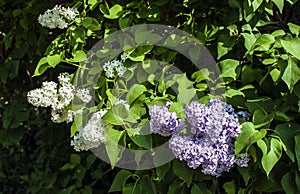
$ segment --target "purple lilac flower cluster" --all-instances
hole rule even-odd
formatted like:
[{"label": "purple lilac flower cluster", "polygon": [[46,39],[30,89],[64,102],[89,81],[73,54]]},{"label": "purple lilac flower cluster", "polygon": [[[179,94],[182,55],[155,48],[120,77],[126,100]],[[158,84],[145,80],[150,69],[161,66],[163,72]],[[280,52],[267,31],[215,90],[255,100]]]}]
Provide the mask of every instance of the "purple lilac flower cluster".
[{"label": "purple lilac flower cluster", "polygon": [[241,111],[235,112],[233,107],[231,106],[233,105],[227,104],[225,105],[225,109],[227,112],[235,117],[239,117],[246,121],[249,120],[249,116],[247,112],[245,111]]},{"label": "purple lilac flower cluster", "polygon": [[197,102],[193,102],[185,107],[185,112],[190,128],[191,136],[179,134],[178,132],[185,127],[184,123],[176,117],[176,114],[168,112],[168,104],[164,107],[154,106],[150,108],[150,126],[152,132],[165,136],[172,135],[168,145],[177,159],[186,161],[189,167],[195,169],[201,165],[203,173],[219,177],[223,171],[228,171],[233,167],[234,163],[242,167],[246,167],[249,160],[248,156],[237,158],[235,158],[234,147],[235,138],[241,133],[241,126],[238,121],[238,114],[235,113],[233,107],[227,105],[219,99],[214,99],[209,102],[208,106],[206,106]]},{"label": "purple lilac flower cluster", "polygon": [[181,119],[177,118],[177,116],[175,112],[170,112],[168,111],[170,107],[171,103],[167,103],[164,107],[155,105],[150,108],[149,113],[151,118],[150,121],[150,129],[151,133],[158,134],[164,136],[169,136],[176,133],[184,128],[185,126],[184,122]]}]

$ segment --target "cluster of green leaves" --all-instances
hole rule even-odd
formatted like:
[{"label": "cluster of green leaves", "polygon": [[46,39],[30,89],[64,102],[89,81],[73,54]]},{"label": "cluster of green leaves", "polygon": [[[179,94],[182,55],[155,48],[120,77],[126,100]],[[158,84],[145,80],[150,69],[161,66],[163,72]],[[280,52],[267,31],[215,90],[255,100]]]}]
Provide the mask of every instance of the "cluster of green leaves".
[{"label": "cluster of green leaves", "polygon": [[[4,1],[0,2],[2,19],[0,33],[3,38],[0,45],[0,59],[3,69],[0,73],[1,90],[5,91],[1,96],[0,154],[5,157],[0,161],[0,192],[25,191],[32,193],[47,191],[66,193],[92,193],[92,191],[134,193],[230,193],[275,192],[298,193],[300,189],[299,181],[300,157],[300,125],[299,121],[300,75],[299,63],[300,59],[300,29],[299,0],[213,0],[183,0],[125,1],[75,0],[64,5],[76,7],[80,14],[69,26],[66,30],[53,30],[42,28],[37,22],[37,15],[63,1],[51,2],[32,0],[25,2],[18,0],[12,2]],[[94,155],[85,153],[74,153],[69,146],[70,137],[78,130],[77,122],[73,123],[71,134],[61,125],[50,124],[49,113],[31,107],[26,102],[26,92],[36,86],[47,77],[50,79],[62,71],[74,72],[77,68],[84,69],[80,62],[85,61],[87,51],[97,42],[117,30],[144,23],[171,25],[192,34],[207,47],[216,60],[225,84],[220,85],[226,89],[227,102],[237,108],[250,112],[250,120],[242,124],[242,133],[236,140],[236,155],[248,152],[252,156],[248,168],[237,167],[217,178],[202,174],[200,169],[193,170],[187,167],[185,163],[176,160],[152,170],[135,171],[110,169],[106,164],[96,159]],[[207,102],[209,90],[208,83],[218,81],[210,78],[210,72],[206,70],[197,71],[187,59],[173,51],[164,48],[148,46],[129,49],[130,59],[125,65],[132,68],[138,83],[128,88],[121,81],[118,83],[101,76],[95,86],[97,106],[110,109],[103,119],[115,126],[107,132],[111,142],[106,145],[107,154],[113,166],[118,162],[122,151],[116,142],[127,147],[137,149],[148,149],[154,146],[159,137],[138,136],[139,128],[122,130],[118,126],[145,121],[148,108],[156,101],[177,101],[171,108],[180,118],[184,117],[182,107],[196,96],[203,102]],[[167,71],[147,59],[154,59],[174,64],[186,73],[166,77],[160,82],[155,81],[155,70]],[[131,106],[129,111],[122,105],[110,105],[122,96]],[[147,38],[156,39],[150,33],[137,38],[133,41],[143,41]],[[142,67],[136,73],[132,62],[141,62]],[[98,71],[102,66],[95,63],[92,70]],[[106,173],[111,171],[116,174],[114,181],[112,176]],[[197,57],[198,53],[192,52],[191,57]],[[172,91],[175,85],[178,91]],[[127,76],[132,79],[133,74]],[[142,158],[137,158],[138,163]]]}]

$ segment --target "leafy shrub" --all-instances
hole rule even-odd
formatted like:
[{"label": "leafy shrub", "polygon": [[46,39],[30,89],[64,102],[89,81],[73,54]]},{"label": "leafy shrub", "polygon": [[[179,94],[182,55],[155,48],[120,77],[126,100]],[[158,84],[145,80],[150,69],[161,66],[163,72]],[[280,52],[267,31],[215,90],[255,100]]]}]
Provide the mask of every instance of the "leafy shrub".
[{"label": "leafy shrub", "polygon": [[[0,134],[1,152],[0,191],[4,193],[17,192],[40,193],[40,192],[83,193],[99,192],[148,193],[272,193],[278,192],[299,193],[299,168],[300,164],[299,145],[300,140],[299,127],[300,70],[298,65],[300,58],[300,50],[299,1],[295,0],[230,0],[226,1],[186,0],[182,1],[168,0],[142,1],[101,1],[93,0],[83,1],[75,0],[71,2],[59,1],[50,2],[32,0],[28,1],[1,2],[1,52],[0,58],[2,67],[0,74],[1,86],[1,121]],[[144,23],[170,25],[193,35],[207,48],[216,60],[225,84],[221,85],[225,91],[224,97],[233,107],[250,113],[249,121],[242,122],[242,134],[236,138],[235,151],[236,156],[246,152],[250,154],[251,159],[247,168],[235,167],[218,178],[203,174],[200,169],[191,169],[183,162],[176,159],[162,166],[148,170],[130,170],[114,168],[99,160],[90,152],[75,152],[70,146],[71,137],[79,130],[81,124],[54,124],[50,122],[49,109],[35,108],[26,102],[27,92],[40,86],[43,81],[56,79],[60,72],[84,72],[82,65],[87,53],[95,43],[120,29]],[[195,93],[202,103],[207,103],[210,90],[205,71],[195,72],[193,65],[183,56],[171,50],[150,46],[145,46],[130,50],[130,59],[125,62],[125,66],[130,67],[134,61],[147,61],[146,59],[154,59],[176,64],[178,68],[186,72],[185,76],[173,78],[172,82],[188,86],[182,89],[188,90],[190,85],[197,89]],[[159,95],[150,95],[156,83],[151,86],[151,79],[149,85],[138,85],[129,89],[127,101],[138,113],[138,119],[142,120],[153,100],[161,97],[160,102],[172,101],[189,102],[192,98],[174,94],[162,83],[158,83]],[[62,4],[78,10],[78,16],[64,29],[47,29],[38,24],[38,16],[57,4]],[[104,107],[109,109],[115,96],[112,89],[112,80],[102,75],[96,86],[98,109]],[[125,132],[117,128],[110,131],[111,135],[115,135],[120,145],[149,148],[152,144],[151,139],[139,139],[129,132]],[[119,126],[129,117],[116,118],[108,111],[107,116],[102,118],[112,125]],[[177,115],[181,115],[183,108],[182,104],[175,102],[173,108]],[[109,151],[108,156],[112,164],[116,164],[119,158]],[[166,141],[162,137],[154,136],[153,140]],[[115,105],[121,113],[125,106]],[[146,75],[147,71],[140,71],[140,78]],[[71,128],[71,132],[65,128]]]}]

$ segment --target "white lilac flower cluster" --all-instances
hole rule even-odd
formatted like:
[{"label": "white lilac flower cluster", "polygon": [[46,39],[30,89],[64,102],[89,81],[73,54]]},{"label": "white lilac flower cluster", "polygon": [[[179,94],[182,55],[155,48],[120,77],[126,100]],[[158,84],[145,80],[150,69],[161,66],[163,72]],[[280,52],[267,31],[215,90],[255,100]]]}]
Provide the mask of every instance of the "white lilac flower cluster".
[{"label": "white lilac flower cluster", "polygon": [[106,77],[110,78],[114,78],[116,74],[116,72],[119,76],[123,75],[126,70],[126,67],[122,64],[126,61],[125,60],[129,58],[129,56],[125,53],[124,52],[121,56],[121,61],[119,60],[115,60],[108,62],[107,62],[103,65],[103,69],[105,72]]},{"label": "white lilac flower cluster", "polygon": [[75,112],[66,108],[71,102],[74,98],[76,96],[84,102],[89,102],[92,98],[86,89],[77,89],[71,84],[70,79],[70,74],[66,73],[61,73],[58,77],[59,84],[52,81],[46,81],[42,83],[42,87],[32,90],[28,92],[27,97],[28,102],[37,107],[51,107],[51,120],[56,123],[67,122],[67,123],[72,122]]},{"label": "white lilac flower cluster", "polygon": [[101,119],[102,117],[107,111],[103,110],[100,110],[100,111],[93,113],[87,124],[76,133],[71,142],[71,146],[73,146],[76,151],[88,150],[92,148],[96,148],[101,145],[101,144],[106,142],[105,132],[109,125],[103,120]]},{"label": "white lilac flower cluster", "polygon": [[195,102],[191,103],[185,107],[186,118],[190,128],[191,136],[179,134],[179,131],[185,127],[183,121],[177,118],[176,115],[169,112],[167,106],[163,107],[155,106],[149,110],[150,118],[150,130],[154,133],[159,134],[163,136],[172,135],[172,136],[169,142],[169,147],[177,159],[186,161],[189,167],[195,169],[201,165],[203,173],[219,177],[223,171],[228,171],[233,167],[234,163],[242,167],[246,167],[250,158],[246,155],[239,158],[235,158],[234,145],[235,138],[241,133],[241,126],[236,115],[233,114],[226,111],[226,104],[219,99],[214,99],[210,101],[208,106]]},{"label": "white lilac flower cluster", "polygon": [[47,27],[51,29],[57,28],[56,27],[61,29],[66,28],[68,27],[68,23],[74,19],[78,13],[78,11],[72,8],[66,7],[68,8],[63,7],[60,5],[56,5],[55,7],[44,12],[44,14],[39,15],[38,20],[40,24],[44,27]]}]

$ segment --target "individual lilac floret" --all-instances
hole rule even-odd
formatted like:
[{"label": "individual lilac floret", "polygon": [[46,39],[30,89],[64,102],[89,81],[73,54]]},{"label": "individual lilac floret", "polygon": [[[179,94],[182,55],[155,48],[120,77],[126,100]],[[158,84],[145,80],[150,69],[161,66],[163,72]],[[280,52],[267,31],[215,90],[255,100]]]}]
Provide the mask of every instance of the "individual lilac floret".
[{"label": "individual lilac floret", "polygon": [[184,122],[180,119],[177,116],[175,112],[169,112],[168,109],[168,105],[164,106],[165,107],[155,105],[150,108],[149,112],[150,118],[150,129],[151,133],[158,134],[164,136],[168,136],[173,134],[183,129],[185,126]]}]

